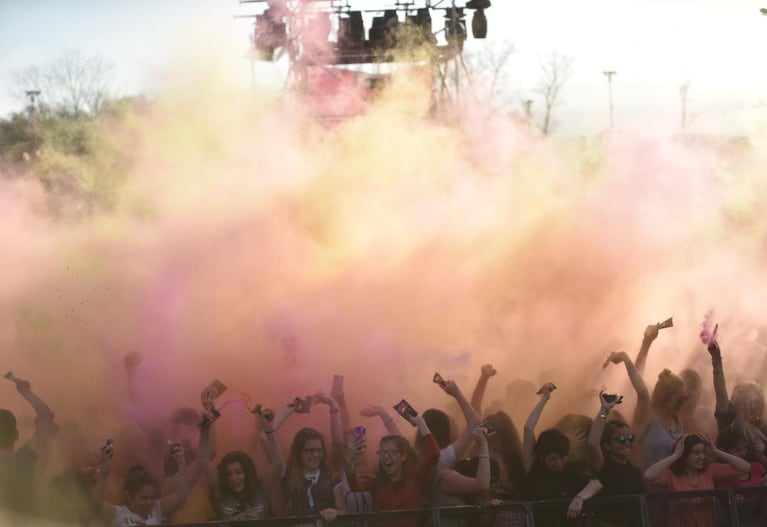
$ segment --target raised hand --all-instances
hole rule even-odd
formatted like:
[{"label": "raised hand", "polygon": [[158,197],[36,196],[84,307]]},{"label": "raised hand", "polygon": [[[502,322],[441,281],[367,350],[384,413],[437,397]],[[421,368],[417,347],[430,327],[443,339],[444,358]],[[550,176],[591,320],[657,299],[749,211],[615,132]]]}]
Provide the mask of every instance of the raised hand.
[{"label": "raised hand", "polygon": [[490,364],[486,364],[481,367],[481,375],[484,377],[488,377],[488,378],[496,375],[497,373],[496,369]]},{"label": "raised hand", "polygon": [[550,398],[551,394],[556,388],[556,387],[553,383],[549,382],[549,383],[544,384],[536,393],[546,399]]},{"label": "raised hand", "polygon": [[329,396],[322,391],[317,391],[312,397],[314,402],[324,404],[331,406],[336,402],[335,399]]},{"label": "raised hand", "polygon": [[360,410],[360,415],[367,417],[377,417],[375,416],[381,417],[388,414],[387,410],[381,406],[375,405],[369,405]]},{"label": "raised hand", "polygon": [[347,445],[345,456],[348,465],[353,465],[359,457],[366,449],[366,439],[363,437],[356,439],[352,439]]},{"label": "raised hand", "polygon": [[651,342],[655,340],[659,334],[660,324],[652,324],[647,326],[644,332],[644,341]]},{"label": "raised hand", "polygon": [[607,367],[610,363],[617,364],[624,362],[629,359],[628,354],[624,351],[614,351],[609,354],[603,365],[603,369]]}]

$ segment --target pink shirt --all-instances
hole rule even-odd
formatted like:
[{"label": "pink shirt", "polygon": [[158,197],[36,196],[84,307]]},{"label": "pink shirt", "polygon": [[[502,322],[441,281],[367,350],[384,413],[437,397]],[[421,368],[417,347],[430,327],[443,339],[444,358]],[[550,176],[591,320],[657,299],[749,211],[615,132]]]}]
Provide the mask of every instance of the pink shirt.
[{"label": "pink shirt", "polygon": [[[669,525],[676,527],[717,527],[719,523],[715,497],[684,497],[670,498],[669,507]],[[701,473],[697,484],[692,482],[667,470],[651,483],[674,492],[710,490],[715,488],[715,484],[736,478],[744,474],[728,464],[712,463]]]},{"label": "pink shirt", "polygon": [[722,480],[716,483],[717,488],[745,488],[765,485],[765,481],[763,477],[767,471],[764,466],[760,462],[750,461],[751,471],[748,479],[743,480],[739,479],[744,475],[741,473],[733,479]]},{"label": "pink shirt", "polygon": [[657,479],[651,481],[654,485],[665,488],[670,491],[693,491],[714,489],[716,483],[740,477],[744,473],[727,464],[719,463],[711,463],[700,475],[697,483],[692,483],[682,476],[678,476],[669,470],[664,471]]}]

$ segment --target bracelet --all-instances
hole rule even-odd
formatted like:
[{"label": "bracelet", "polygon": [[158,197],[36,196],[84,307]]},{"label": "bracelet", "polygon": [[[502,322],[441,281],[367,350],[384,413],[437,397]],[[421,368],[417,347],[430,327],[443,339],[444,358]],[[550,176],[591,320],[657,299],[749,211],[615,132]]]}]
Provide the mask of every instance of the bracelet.
[{"label": "bracelet", "polygon": [[336,407],[331,407],[329,411],[331,415],[340,413],[340,409]]},{"label": "bracelet", "polygon": [[606,419],[607,418],[607,414],[600,413],[598,416],[600,418]]},{"label": "bracelet", "polygon": [[488,455],[477,455],[478,459],[490,459],[490,456]]},{"label": "bracelet", "polygon": [[271,430],[264,430],[264,432],[265,434],[269,434],[274,433],[274,429],[269,429]]}]

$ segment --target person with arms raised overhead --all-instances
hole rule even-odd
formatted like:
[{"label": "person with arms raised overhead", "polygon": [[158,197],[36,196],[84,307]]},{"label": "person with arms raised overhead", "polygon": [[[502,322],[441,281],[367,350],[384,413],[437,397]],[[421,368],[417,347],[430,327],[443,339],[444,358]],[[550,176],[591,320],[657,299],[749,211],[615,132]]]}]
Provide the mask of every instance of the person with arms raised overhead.
[{"label": "person with arms raised overhead", "polygon": [[16,390],[34,409],[36,415],[34,435],[19,449],[14,448],[19,439],[16,416],[9,410],[0,408],[0,509],[28,514],[34,512],[36,507],[35,476],[35,466],[40,455],[56,432],[55,417],[50,407],[33,392],[29,381],[17,378],[10,372],[4,377],[14,383]]}]

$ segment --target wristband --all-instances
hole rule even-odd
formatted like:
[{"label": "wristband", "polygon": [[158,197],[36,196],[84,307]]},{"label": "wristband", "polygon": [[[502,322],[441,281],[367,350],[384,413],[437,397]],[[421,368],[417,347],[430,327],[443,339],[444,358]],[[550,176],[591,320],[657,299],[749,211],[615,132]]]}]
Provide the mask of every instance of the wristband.
[{"label": "wristband", "polygon": [[478,459],[490,459],[490,456],[488,455],[480,455],[476,457],[478,457]]},{"label": "wristband", "polygon": [[266,434],[269,434],[274,433],[274,429],[270,429],[268,430],[264,430],[265,435]]},{"label": "wristband", "polygon": [[340,409],[336,407],[331,407],[329,411],[331,415],[340,413]]}]

